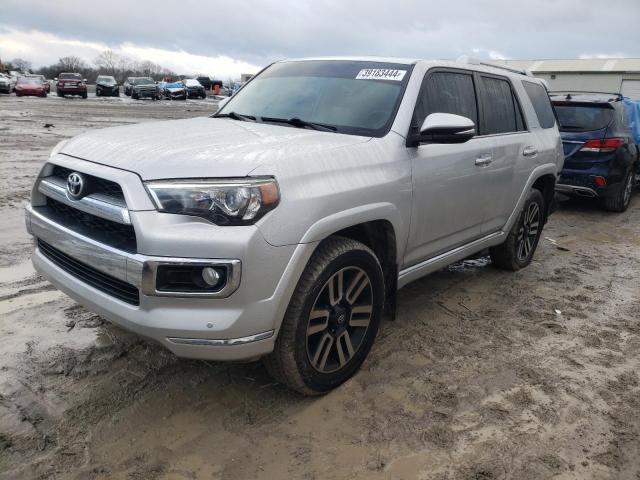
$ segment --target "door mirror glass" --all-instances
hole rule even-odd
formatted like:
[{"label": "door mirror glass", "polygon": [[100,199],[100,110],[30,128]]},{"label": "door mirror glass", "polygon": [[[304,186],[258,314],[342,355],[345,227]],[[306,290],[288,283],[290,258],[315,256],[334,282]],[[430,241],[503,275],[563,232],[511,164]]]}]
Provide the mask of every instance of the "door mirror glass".
[{"label": "door mirror glass", "polygon": [[460,115],[445,113],[432,113],[426,117],[421,127],[418,139],[419,143],[463,143],[473,138],[476,134],[476,128],[474,122],[470,119]]}]

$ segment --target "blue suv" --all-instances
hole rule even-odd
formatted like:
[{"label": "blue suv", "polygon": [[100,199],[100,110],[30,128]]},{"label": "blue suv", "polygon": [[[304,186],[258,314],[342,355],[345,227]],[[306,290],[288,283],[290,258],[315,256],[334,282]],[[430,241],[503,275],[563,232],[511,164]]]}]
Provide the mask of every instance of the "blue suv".
[{"label": "blue suv", "polygon": [[556,111],[564,148],[565,161],[561,176],[556,186],[556,191],[574,196],[601,198],[608,211],[622,212],[627,209],[635,186],[640,178],[640,151],[631,130],[629,114],[622,95],[590,92],[552,92],[550,96]]}]

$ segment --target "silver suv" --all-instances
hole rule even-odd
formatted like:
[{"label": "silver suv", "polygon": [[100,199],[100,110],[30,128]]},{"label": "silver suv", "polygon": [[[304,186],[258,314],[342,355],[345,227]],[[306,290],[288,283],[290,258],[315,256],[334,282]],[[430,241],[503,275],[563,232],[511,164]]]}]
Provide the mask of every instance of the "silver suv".
[{"label": "silver suv", "polygon": [[357,371],[373,345],[383,313],[393,314],[397,289],[418,278],[488,247],[495,266],[515,271],[530,264],[552,205],[555,183],[563,163],[563,150],[552,107],[542,81],[518,72],[475,63],[369,58],[287,60],[273,64],[254,77],[212,117],[94,130],[56,146],[34,186],[25,221],[36,242],[33,260],[36,269],[77,301],[116,324],[161,343],[178,356],[214,360],[247,360],[262,357],[271,375],[303,394],[320,394],[340,385]]}]

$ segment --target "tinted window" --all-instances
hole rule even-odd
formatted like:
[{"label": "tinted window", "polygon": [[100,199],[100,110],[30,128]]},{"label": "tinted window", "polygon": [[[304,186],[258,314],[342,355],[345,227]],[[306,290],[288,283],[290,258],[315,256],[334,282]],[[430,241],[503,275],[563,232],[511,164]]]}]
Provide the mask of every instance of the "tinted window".
[{"label": "tinted window", "polygon": [[594,105],[555,104],[555,108],[557,113],[561,131],[589,131],[598,130],[606,127],[611,123],[614,113],[614,109],[607,105],[598,106]]},{"label": "tinted window", "polygon": [[469,118],[477,125],[478,121],[477,103],[474,88],[473,78],[471,74],[452,72],[435,72],[428,76],[425,87],[418,101],[416,121],[418,128],[430,113],[448,113],[460,115]]},{"label": "tinted window", "polygon": [[82,78],[80,74],[76,73],[63,73],[59,75],[60,80],[61,79],[72,79],[79,80]]},{"label": "tinted window", "polygon": [[541,128],[552,128],[555,124],[555,118],[552,106],[546,89],[541,85],[531,82],[523,81],[523,85],[528,96],[532,103],[540,124]]},{"label": "tinted window", "polygon": [[412,65],[362,61],[293,61],[273,64],[248,83],[217,113],[222,114],[232,112],[253,116],[267,122],[275,120],[296,118],[335,127],[338,133],[381,137],[388,132],[411,74]]},{"label": "tinted window", "polygon": [[491,77],[481,76],[480,96],[482,100],[483,110],[482,126],[481,131],[482,135],[509,133],[525,130],[519,106],[515,99],[509,82],[505,80]]}]

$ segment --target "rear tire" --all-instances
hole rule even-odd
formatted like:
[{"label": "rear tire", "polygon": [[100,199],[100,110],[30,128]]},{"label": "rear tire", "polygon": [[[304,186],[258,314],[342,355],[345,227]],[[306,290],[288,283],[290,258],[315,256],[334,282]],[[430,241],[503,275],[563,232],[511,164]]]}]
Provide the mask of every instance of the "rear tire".
[{"label": "rear tire", "polygon": [[365,245],[354,240],[341,237],[330,237],[321,243],[311,257],[295,289],[284,317],[273,352],[262,359],[269,373],[279,382],[304,395],[321,395],[335,388],[353,376],[361,366],[373,344],[378,330],[384,302],[384,280],[381,266],[375,254]]},{"label": "rear tire", "polygon": [[604,199],[604,206],[607,211],[621,213],[627,209],[630,203],[635,183],[634,167],[632,166],[625,177],[622,186],[615,195]]},{"label": "rear tire", "polygon": [[502,244],[490,249],[490,254],[493,264],[498,268],[515,271],[528,266],[531,262],[538,244],[544,224],[545,203],[542,193],[535,188],[530,191],[520,214],[509,233],[506,240]]}]

